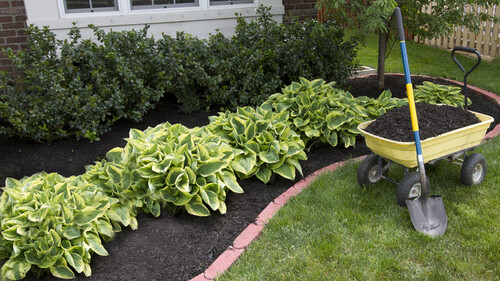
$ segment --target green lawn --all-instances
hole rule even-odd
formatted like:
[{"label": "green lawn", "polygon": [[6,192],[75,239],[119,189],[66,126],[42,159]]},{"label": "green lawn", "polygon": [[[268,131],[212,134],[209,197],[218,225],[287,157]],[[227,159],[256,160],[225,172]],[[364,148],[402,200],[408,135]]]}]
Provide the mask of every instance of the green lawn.
[{"label": "green lawn", "polygon": [[[252,243],[235,265],[217,280],[427,280],[500,280],[500,149],[500,136],[475,150],[486,156],[488,163],[488,175],[480,186],[466,187],[460,183],[460,167],[444,161],[427,170],[433,194],[442,194],[448,217],[448,227],[443,237],[431,238],[414,230],[407,209],[398,206],[395,197],[395,185],[383,181],[368,187],[360,187],[356,180],[356,173],[359,162],[351,163],[334,172],[322,175],[304,191],[284,206],[265,228],[260,238]],[[453,78],[462,82],[461,73],[451,59],[449,52],[432,48],[409,42],[408,48],[411,73]],[[500,94],[500,86],[497,80],[500,59],[493,62],[485,62],[470,77],[471,84]],[[376,66],[376,50],[370,41],[368,47],[360,51],[359,59],[362,65]],[[399,47],[395,46],[394,52],[387,61],[387,72],[403,72],[399,55]],[[390,170],[390,177],[399,180],[402,176],[402,169],[397,167]],[[462,57],[466,64],[473,63],[471,59]]]},{"label": "green lawn", "polygon": [[[462,82],[464,74],[458,67],[452,59],[449,51],[428,46],[410,41],[406,42],[410,70],[411,74],[417,74],[449,78]],[[485,60],[468,76],[468,84],[473,85],[500,95],[500,57],[490,62]],[[359,50],[358,55],[358,60],[361,65],[377,68],[378,37],[372,35],[367,38],[366,47]],[[403,68],[399,43],[397,41],[386,61],[386,73],[404,73]],[[456,52],[456,56],[466,70],[470,69],[477,61],[476,56],[470,57],[462,55],[463,53]]]},{"label": "green lawn", "polygon": [[[395,186],[384,181],[368,187],[359,187],[356,180],[357,163],[349,164],[332,173],[327,173],[315,181],[303,192],[289,202],[270,222],[259,239],[253,243],[231,269],[218,280],[421,280],[500,280],[500,174],[500,154],[498,150],[500,138],[498,137],[477,150],[487,156],[489,173],[482,185],[471,187],[461,186],[459,177],[460,167],[447,162],[441,163],[428,171],[433,194],[442,194],[448,217],[448,227],[444,236],[432,239],[414,230],[407,209],[397,206],[395,198]],[[390,171],[390,177],[401,177],[401,169]]]}]

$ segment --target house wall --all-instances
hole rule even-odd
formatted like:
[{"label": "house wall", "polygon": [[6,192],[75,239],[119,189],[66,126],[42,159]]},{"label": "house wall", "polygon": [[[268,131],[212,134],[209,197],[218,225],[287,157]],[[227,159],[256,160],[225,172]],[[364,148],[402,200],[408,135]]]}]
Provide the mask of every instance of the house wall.
[{"label": "house wall", "polygon": [[207,38],[210,33],[215,33],[216,29],[228,36],[234,34],[234,28],[236,24],[236,13],[248,18],[256,17],[256,8],[261,4],[272,7],[271,11],[277,21],[282,22],[284,7],[281,0],[257,0],[253,3],[243,4],[208,6],[208,1],[200,1],[199,7],[190,7],[141,10],[129,10],[129,0],[118,0],[120,11],[85,13],[64,13],[64,0],[24,0],[28,17],[27,23],[42,26],[48,26],[60,38],[65,38],[70,28],[74,22],[81,30],[83,38],[91,36],[91,30],[86,26],[93,24],[106,30],[112,29],[116,31],[134,29],[140,29],[146,24],[150,24],[149,34],[157,38],[163,33],[174,36],[177,31],[184,31],[200,38]]},{"label": "house wall", "polygon": [[[23,1],[21,0],[0,0],[0,47],[5,48],[10,48],[14,50],[19,50],[25,45],[26,41],[24,34],[24,30],[26,26],[26,13]],[[0,55],[0,71],[5,71],[12,73],[14,70],[9,59],[7,59],[5,55]]]},{"label": "house wall", "polygon": [[[218,29],[227,36],[233,35],[236,22],[235,12],[247,18],[256,17],[256,8],[261,4],[272,7],[271,11],[278,22],[287,22],[290,17],[296,17],[302,20],[308,18],[317,18],[317,11],[313,8],[317,0],[256,0],[250,4],[229,5],[215,6],[211,7],[207,4],[203,4],[197,7],[132,11],[122,4],[127,0],[118,0],[121,10],[114,12],[107,12],[76,14],[64,14],[64,0],[0,0],[0,47],[18,50],[26,46],[26,39],[24,35],[24,30],[29,23],[40,26],[50,26],[51,30],[60,38],[65,38],[69,29],[73,23],[80,27],[84,37],[91,37],[91,30],[87,28],[88,24],[93,24],[108,30],[141,29],[146,23],[151,25],[149,32],[156,37],[162,34],[174,35],[178,31],[184,31],[201,38],[205,38]],[[11,62],[5,56],[0,54],[0,71],[14,72]]]}]

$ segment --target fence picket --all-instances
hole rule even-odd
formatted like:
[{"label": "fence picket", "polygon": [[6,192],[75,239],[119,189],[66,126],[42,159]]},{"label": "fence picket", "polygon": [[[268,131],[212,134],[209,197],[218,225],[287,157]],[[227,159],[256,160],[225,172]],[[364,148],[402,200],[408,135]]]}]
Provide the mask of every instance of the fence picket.
[{"label": "fence picket", "polygon": [[[489,55],[491,54],[493,50],[492,46],[490,46],[490,42],[492,37],[492,23],[493,22],[489,21],[484,24],[486,24],[485,29],[485,35],[483,51],[484,54]],[[488,15],[492,16],[494,8],[492,6],[489,10],[488,8]]]},{"label": "fence picket", "polygon": [[[500,24],[498,23],[497,22],[494,26],[492,34],[491,49],[492,50],[489,56],[498,57],[500,56],[500,35],[499,28]],[[495,15],[498,17],[500,17],[500,8],[498,5],[494,8],[496,9]]]},{"label": "fence picket", "polygon": [[[500,57],[500,23],[495,23],[492,21],[485,21],[480,24],[480,29],[478,33],[463,26],[455,26],[450,34],[435,39],[429,40],[430,39],[415,36],[414,41],[443,48],[450,49],[456,46],[463,46],[475,48],[482,54],[486,56],[496,57]],[[487,10],[488,15],[495,15],[496,17],[500,17],[500,7],[496,5]],[[468,5],[464,11],[464,13],[471,13],[480,8]],[[426,13],[430,13],[430,4],[428,7],[425,7],[421,10]]]}]

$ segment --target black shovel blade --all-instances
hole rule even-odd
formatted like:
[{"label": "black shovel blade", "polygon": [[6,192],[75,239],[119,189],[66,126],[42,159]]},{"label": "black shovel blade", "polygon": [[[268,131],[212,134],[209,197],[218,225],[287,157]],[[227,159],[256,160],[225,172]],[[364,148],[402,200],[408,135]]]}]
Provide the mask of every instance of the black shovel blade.
[{"label": "black shovel blade", "polygon": [[409,211],[413,226],[418,231],[426,234],[432,237],[435,237],[439,235],[443,235],[447,226],[447,217],[442,198],[440,195],[432,195],[430,198],[422,197],[405,201]]}]

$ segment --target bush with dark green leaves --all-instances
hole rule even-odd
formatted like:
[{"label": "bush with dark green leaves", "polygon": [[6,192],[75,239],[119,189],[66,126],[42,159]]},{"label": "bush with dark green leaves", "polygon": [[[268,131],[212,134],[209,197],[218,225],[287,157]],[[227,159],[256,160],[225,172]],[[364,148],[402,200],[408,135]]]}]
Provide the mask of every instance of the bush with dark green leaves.
[{"label": "bush with dark green leaves", "polygon": [[147,26],[139,31],[107,32],[92,26],[97,42],[81,39],[79,28],[71,28],[68,40],[58,40],[47,27],[41,28],[30,26],[27,30],[28,39],[26,48],[16,53],[10,49],[4,50],[15,67],[22,73],[13,86],[5,72],[1,75],[0,102],[0,133],[10,136],[16,135],[20,137],[40,141],[49,141],[70,136],[83,137],[93,140],[98,139],[98,135],[108,131],[113,123],[120,118],[140,119],[164,93],[163,89],[170,81],[162,79],[164,73],[155,62],[158,59],[154,39],[147,37]]},{"label": "bush with dark green leaves", "polygon": [[186,112],[193,112],[203,110],[207,108],[204,97],[207,95],[208,88],[208,84],[212,77],[207,71],[208,65],[216,60],[211,51],[208,47],[205,40],[197,38],[184,32],[178,32],[175,37],[165,35],[157,41],[158,62],[162,69],[166,71],[166,77],[169,81],[164,90],[171,96],[175,96]]},{"label": "bush with dark green leaves", "polygon": [[342,85],[356,67],[355,59],[357,43],[353,39],[344,41],[343,29],[333,22],[321,23],[311,20],[282,25],[273,20],[268,7],[260,6],[258,10],[259,17],[250,21],[238,17],[234,36],[228,39],[221,33],[212,34],[208,39],[199,39],[181,31],[174,37],[165,35],[157,41],[147,35],[148,26],[138,31],[106,32],[91,25],[96,41],[81,39],[79,28],[71,28],[68,40],[58,40],[48,27],[40,28],[31,25],[27,30],[28,40],[26,49],[14,53],[11,49],[3,50],[21,74],[14,87],[6,74],[0,75],[0,134],[42,141],[48,141],[73,136],[95,140],[109,129],[120,118],[139,120],[165,94],[175,96],[186,112],[191,112],[215,108],[231,108],[259,105],[285,85],[302,77],[312,79],[319,78]]},{"label": "bush with dark green leaves", "polygon": [[247,21],[243,18],[238,18],[234,36],[230,40],[222,38],[220,34],[212,35],[208,41],[208,46],[214,57],[214,61],[207,61],[207,72],[215,83],[209,83],[209,89],[207,100],[208,105],[227,107],[234,109],[239,106],[257,106],[264,102],[269,96],[277,92],[284,86],[303,77],[310,79],[320,78],[329,81],[336,81],[338,85],[343,85],[357,66],[355,62],[357,42],[353,39],[344,41],[344,30],[333,22],[322,23],[312,20],[301,22],[295,21],[289,25],[282,25],[273,20],[268,7],[260,6],[257,11],[260,16],[252,21]]}]

